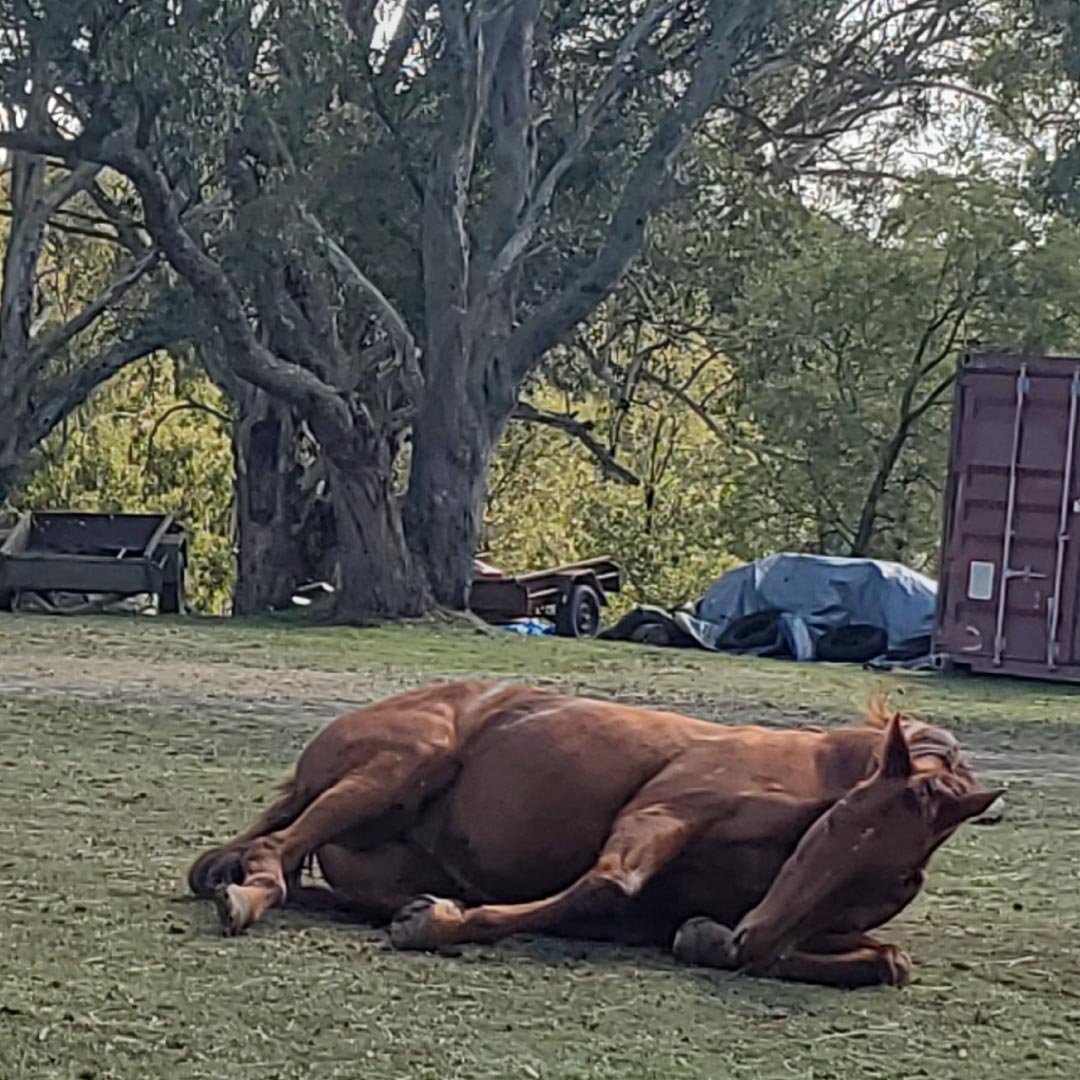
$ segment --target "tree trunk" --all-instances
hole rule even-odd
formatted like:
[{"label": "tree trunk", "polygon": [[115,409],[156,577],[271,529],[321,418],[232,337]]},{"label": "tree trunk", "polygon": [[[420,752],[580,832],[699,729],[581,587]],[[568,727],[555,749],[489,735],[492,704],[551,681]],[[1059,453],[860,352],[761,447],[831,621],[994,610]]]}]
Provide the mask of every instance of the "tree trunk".
[{"label": "tree trunk", "polygon": [[472,566],[482,524],[491,456],[512,414],[514,395],[500,395],[502,401],[482,400],[479,407],[471,398],[468,385],[440,386],[438,392],[428,394],[413,426],[413,442],[405,521],[410,547],[427,574],[435,599],[441,606],[465,611],[472,578]]},{"label": "tree trunk", "polygon": [[910,425],[906,419],[901,421],[899,428],[881,450],[878,465],[863,503],[849,552],[850,557],[868,557],[876,534],[878,513],[881,501],[885,494],[894,469],[906,442]]},{"label": "tree trunk", "polygon": [[17,485],[21,471],[19,463],[8,458],[4,453],[0,451],[0,507],[9,498]]},{"label": "tree trunk", "polygon": [[345,622],[365,623],[374,619],[412,617],[423,614],[435,606],[426,575],[406,543],[399,502],[393,489],[393,447],[387,438],[355,428],[350,433],[337,433],[322,440],[333,506],[337,538],[336,615]]},{"label": "tree trunk", "polygon": [[21,478],[26,462],[26,454],[20,436],[20,418],[6,402],[0,400],[0,504],[10,497]]},{"label": "tree trunk", "polygon": [[251,391],[237,402],[239,414],[233,428],[237,538],[237,570],[232,613],[239,615],[258,614],[288,606],[297,587],[318,580],[333,581],[335,564],[334,517],[324,483],[320,484],[320,462],[302,462],[302,434],[292,409],[261,391]]},{"label": "tree trunk", "polygon": [[26,393],[4,394],[0,387],[0,505],[10,498],[31,476],[37,464],[37,452],[45,437],[38,438],[37,434],[43,427],[36,422]]}]

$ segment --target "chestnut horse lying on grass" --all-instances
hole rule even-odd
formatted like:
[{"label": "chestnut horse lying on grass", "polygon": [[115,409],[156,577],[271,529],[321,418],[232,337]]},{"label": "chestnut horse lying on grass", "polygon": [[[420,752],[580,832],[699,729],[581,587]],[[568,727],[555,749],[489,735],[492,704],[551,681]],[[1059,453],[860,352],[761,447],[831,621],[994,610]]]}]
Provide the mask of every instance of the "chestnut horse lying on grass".
[{"label": "chestnut horse lying on grass", "polygon": [[[215,898],[224,933],[240,934],[273,905],[310,902],[314,893],[371,921],[390,921],[390,941],[399,949],[439,950],[469,942],[492,942],[517,933],[544,933],[671,946],[679,959],[718,968],[843,987],[904,983],[912,965],[905,954],[866,935],[905,908],[922,888],[929,856],[960,824],[985,812],[999,793],[979,792],[951,734],[871,703],[867,726],[821,731],[719,725],[676,715],[505,683],[466,681],[428,687],[373,704],[332,721],[305,748],[280,797],[248,831],[197,859],[187,878],[195,895]],[[330,889],[300,888],[301,867],[314,856]]]}]

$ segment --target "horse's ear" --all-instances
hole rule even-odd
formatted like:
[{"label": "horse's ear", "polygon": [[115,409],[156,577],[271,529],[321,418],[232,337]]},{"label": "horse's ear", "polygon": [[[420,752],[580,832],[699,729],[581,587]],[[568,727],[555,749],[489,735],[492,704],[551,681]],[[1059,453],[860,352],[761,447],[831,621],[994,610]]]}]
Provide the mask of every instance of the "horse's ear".
[{"label": "horse's ear", "polygon": [[981,816],[1005,793],[1000,790],[994,791],[976,792],[958,796],[951,796],[942,801],[937,812],[937,825],[942,828],[955,828],[967,821]]},{"label": "horse's ear", "polygon": [[912,774],[913,769],[909,750],[902,726],[899,714],[894,714],[890,720],[886,729],[884,739],[884,747],[878,775],[884,779],[908,779]]}]

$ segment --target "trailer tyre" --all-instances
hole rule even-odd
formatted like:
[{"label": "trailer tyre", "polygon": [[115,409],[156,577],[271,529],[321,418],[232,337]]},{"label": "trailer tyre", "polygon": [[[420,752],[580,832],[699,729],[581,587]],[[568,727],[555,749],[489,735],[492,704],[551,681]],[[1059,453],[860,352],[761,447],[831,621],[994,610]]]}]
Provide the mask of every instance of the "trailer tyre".
[{"label": "trailer tyre", "polygon": [[887,647],[886,633],[878,627],[867,624],[850,624],[833,628],[826,632],[819,641],[815,653],[817,659],[822,661],[864,663],[884,653]]},{"label": "trailer tyre", "polygon": [[582,638],[595,638],[600,629],[600,612],[601,604],[599,594],[591,585],[579,584],[572,587],[564,600],[560,601],[556,611],[556,631],[559,636]]}]

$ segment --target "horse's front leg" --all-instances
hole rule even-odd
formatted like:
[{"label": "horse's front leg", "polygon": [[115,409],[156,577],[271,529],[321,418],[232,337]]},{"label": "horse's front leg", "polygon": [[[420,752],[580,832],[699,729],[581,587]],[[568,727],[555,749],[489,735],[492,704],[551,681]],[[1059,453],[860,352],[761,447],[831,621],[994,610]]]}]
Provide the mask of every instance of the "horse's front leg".
[{"label": "horse's front leg", "polygon": [[646,884],[681,851],[692,833],[690,824],[665,807],[639,805],[617,818],[610,836],[594,866],[569,887],[551,897],[529,903],[484,905],[468,909],[456,901],[424,896],[405,906],[390,925],[391,942],[396,948],[430,950],[458,944],[493,942],[518,933],[547,933],[583,919],[616,915]]},{"label": "horse's front leg", "polygon": [[839,935],[815,940],[770,961],[744,969],[734,942],[734,932],[711,919],[695,918],[685,923],[677,933],[672,948],[674,955],[683,962],[728,971],[745,970],[756,976],[848,989],[878,986],[902,986],[908,981],[912,968],[910,957],[896,946],[881,943],[864,934]]},{"label": "horse's front leg", "polygon": [[895,946],[882,944],[864,932],[888,922],[911,903],[925,883],[925,870],[920,868],[888,887],[880,885],[876,890],[868,885],[852,890],[857,899],[840,900],[829,914],[818,917],[819,929],[779,954],[766,954],[748,957],[737,938],[737,932],[707,918],[691,918],[679,930],[671,948],[676,957],[684,962],[725,970],[741,970],[753,975],[843,987],[906,984],[912,968],[908,955]]}]

